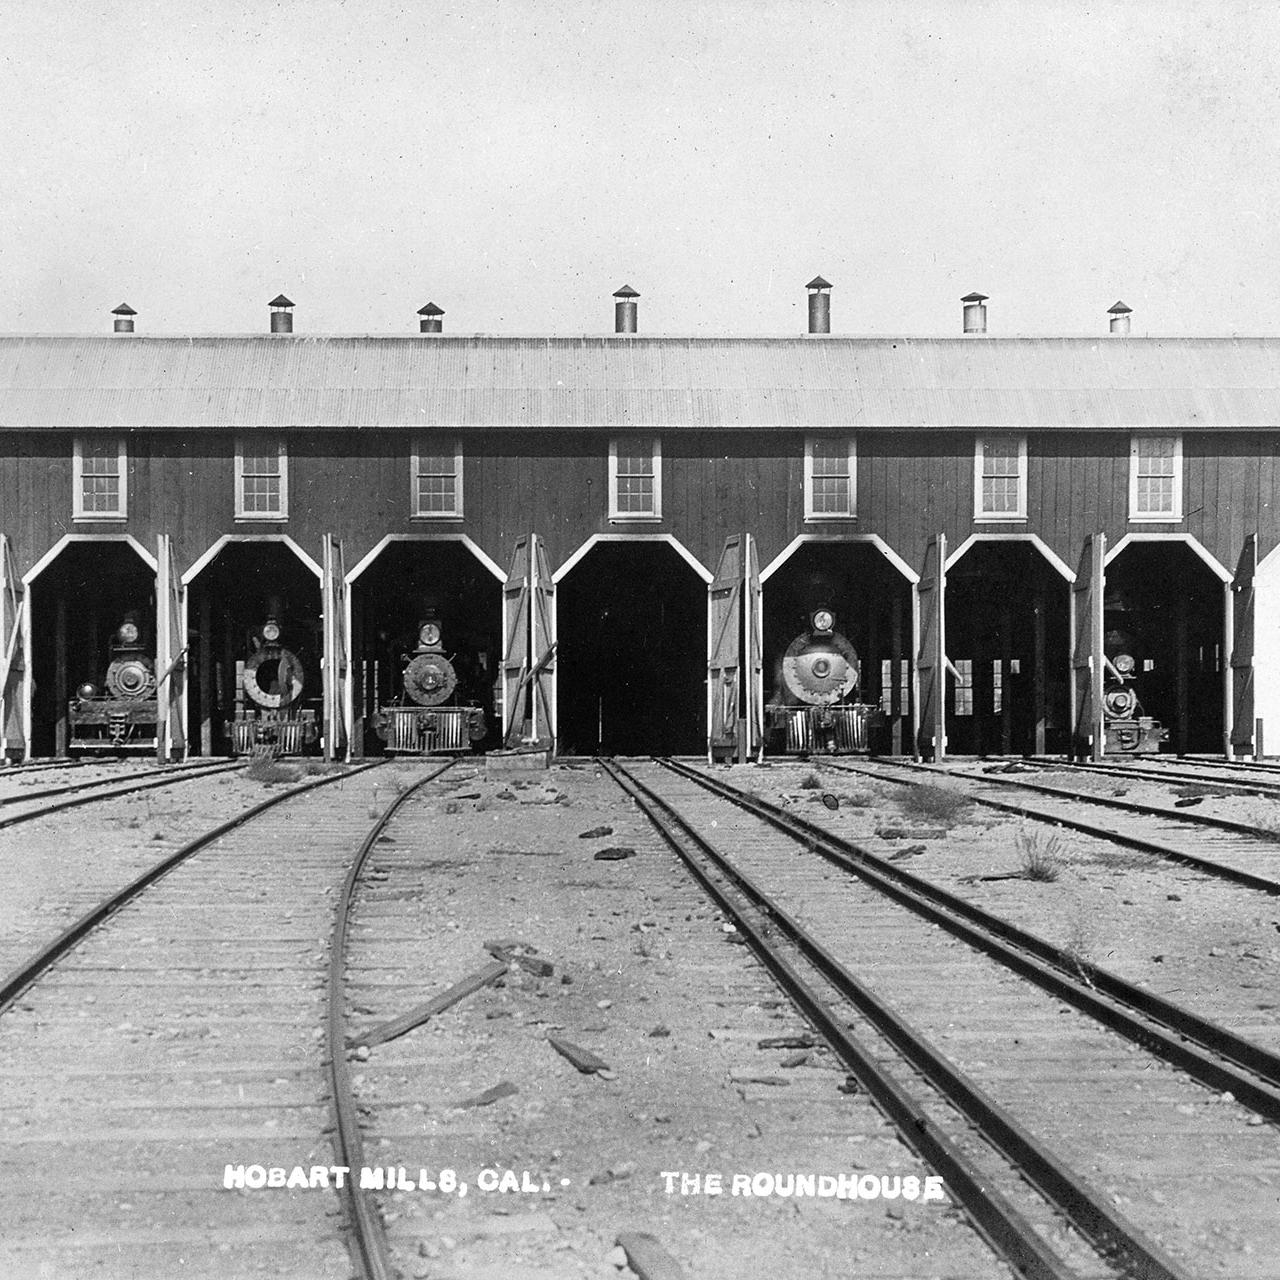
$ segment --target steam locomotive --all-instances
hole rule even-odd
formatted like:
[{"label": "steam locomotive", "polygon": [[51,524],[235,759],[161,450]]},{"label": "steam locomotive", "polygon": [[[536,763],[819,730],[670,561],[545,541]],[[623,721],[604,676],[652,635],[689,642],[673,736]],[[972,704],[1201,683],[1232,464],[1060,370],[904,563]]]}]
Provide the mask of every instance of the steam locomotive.
[{"label": "steam locomotive", "polygon": [[1161,744],[1168,740],[1169,731],[1153,718],[1145,715],[1137,693],[1136,682],[1143,669],[1144,647],[1140,639],[1119,625],[1104,632],[1104,681],[1103,696],[1104,754],[1152,754],[1158,752]]},{"label": "steam locomotive", "polygon": [[460,678],[458,655],[447,656],[442,645],[442,626],[433,614],[419,622],[414,653],[400,655],[405,664],[400,682],[401,692],[395,704],[381,706],[374,718],[374,727],[390,753],[423,755],[468,751],[485,737],[488,730],[484,709],[473,702],[463,703],[461,693],[471,682]]},{"label": "steam locomotive", "polygon": [[855,701],[860,681],[860,661],[852,643],[836,629],[835,613],[822,604],[808,615],[806,628],[792,639],[774,669],[774,692],[766,708],[766,727],[771,749],[795,754],[860,752],[868,749],[868,727],[883,720],[879,706]]},{"label": "steam locomotive", "polygon": [[103,690],[91,682],[81,683],[69,704],[69,751],[123,751],[155,749],[157,745],[158,705],[155,663],[145,644],[137,614],[129,611],[113,634]]},{"label": "steam locomotive", "polygon": [[271,609],[264,623],[250,634],[248,658],[237,663],[237,682],[234,717],[228,726],[233,756],[264,751],[274,755],[299,755],[319,740],[319,725],[316,709],[302,707],[305,678],[303,664],[297,655],[282,643],[282,628],[275,609]]}]

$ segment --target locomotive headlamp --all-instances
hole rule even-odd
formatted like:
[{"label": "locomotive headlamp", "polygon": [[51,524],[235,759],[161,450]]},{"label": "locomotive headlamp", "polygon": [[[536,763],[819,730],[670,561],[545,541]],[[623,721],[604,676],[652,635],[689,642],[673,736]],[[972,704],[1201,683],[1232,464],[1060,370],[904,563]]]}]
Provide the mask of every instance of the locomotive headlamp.
[{"label": "locomotive headlamp", "polygon": [[137,643],[139,636],[139,631],[137,625],[132,622],[124,622],[120,627],[118,633],[119,639],[122,644],[128,645],[132,645]]},{"label": "locomotive headlamp", "polygon": [[441,633],[439,625],[433,622],[427,622],[420,627],[419,636],[419,642],[425,646],[433,646],[439,643]]},{"label": "locomotive headlamp", "polygon": [[830,632],[834,626],[834,617],[831,611],[824,609],[819,609],[812,615],[812,627],[815,632]]},{"label": "locomotive headlamp", "polygon": [[1135,660],[1133,656],[1127,653],[1121,653],[1114,658],[1113,664],[1118,672],[1124,675],[1131,673],[1135,667]]},{"label": "locomotive headlamp", "polygon": [[269,621],[264,625],[262,633],[265,641],[269,643],[274,643],[278,641],[281,633],[279,624],[274,621]]}]

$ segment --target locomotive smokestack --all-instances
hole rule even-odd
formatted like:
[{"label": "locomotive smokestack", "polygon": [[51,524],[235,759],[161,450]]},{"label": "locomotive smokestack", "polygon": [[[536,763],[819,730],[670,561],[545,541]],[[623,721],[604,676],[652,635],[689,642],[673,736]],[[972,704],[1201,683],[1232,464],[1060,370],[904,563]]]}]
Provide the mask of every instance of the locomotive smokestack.
[{"label": "locomotive smokestack", "polygon": [[987,323],[986,306],[987,296],[974,292],[962,297],[963,309],[963,333],[968,334],[985,334],[987,330]]},{"label": "locomotive smokestack", "polygon": [[1130,323],[1131,309],[1121,301],[1117,301],[1108,311],[1110,317],[1109,326],[1110,334],[1128,335],[1130,331]]},{"label": "locomotive smokestack", "polygon": [[420,316],[420,333],[442,333],[442,318],[445,312],[434,303],[430,302],[416,313]]},{"label": "locomotive smokestack", "polygon": [[282,294],[271,301],[270,333],[291,334],[293,330],[293,319],[291,311],[295,304]]},{"label": "locomotive smokestack", "polygon": [[115,318],[113,325],[114,333],[134,333],[134,322],[133,318],[137,313],[126,303],[122,303],[111,312]]},{"label": "locomotive smokestack", "polygon": [[615,333],[637,333],[637,305],[636,300],[640,295],[628,285],[625,285],[613,295],[617,300],[615,306]]},{"label": "locomotive smokestack", "polygon": [[828,334],[830,330],[830,294],[831,284],[820,276],[816,276],[806,287],[808,291],[808,333],[813,334]]}]

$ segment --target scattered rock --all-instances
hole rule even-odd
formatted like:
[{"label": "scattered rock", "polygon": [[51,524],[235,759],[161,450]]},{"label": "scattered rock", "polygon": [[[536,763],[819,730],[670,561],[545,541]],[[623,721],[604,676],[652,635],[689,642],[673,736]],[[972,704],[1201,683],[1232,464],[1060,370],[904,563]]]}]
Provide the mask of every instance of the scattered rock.
[{"label": "scattered rock", "polygon": [[593,839],[605,837],[613,834],[614,828],[605,824],[580,833],[578,838],[583,839]]},{"label": "scattered rock", "polygon": [[813,1036],[805,1034],[797,1034],[765,1038],[758,1041],[758,1049],[810,1049],[815,1047],[816,1042]]},{"label": "scattered rock", "polygon": [[1170,901],[1183,901],[1181,895],[1174,893],[1168,893],[1165,898]]},{"label": "scattered rock", "polygon": [[789,1085],[790,1081],[783,1077],[766,1073],[751,1067],[732,1067],[729,1071],[729,1079],[735,1084],[753,1084],[769,1086],[785,1087]]},{"label": "scattered rock", "polygon": [[904,860],[911,857],[919,856],[927,852],[926,846],[922,844],[914,844],[903,848],[890,855],[888,860],[893,861],[897,861]]},{"label": "scattered rock", "polygon": [[789,1069],[799,1067],[805,1064],[809,1059],[811,1055],[807,1052],[801,1052],[792,1054],[783,1059],[780,1065],[785,1069]]},{"label": "scattered rock", "polygon": [[648,1038],[664,1038],[669,1037],[671,1033],[668,1027],[660,1024],[652,1029],[648,1034]]},{"label": "scattered rock", "polygon": [[502,1082],[475,1096],[455,1102],[451,1105],[456,1109],[473,1109],[488,1106],[503,1098],[515,1095],[519,1092],[517,1086],[507,1080]]},{"label": "scattered rock", "polygon": [[822,804],[828,809],[832,811],[837,811],[841,805],[839,799],[834,793],[823,793],[821,800]]},{"label": "scattered rock", "polygon": [[876,834],[879,838],[887,840],[909,839],[918,841],[927,840],[937,840],[946,838],[947,832],[945,828],[918,828],[896,827],[883,827],[876,830]]},{"label": "scattered rock", "polygon": [[636,856],[636,851],[633,847],[623,846],[611,846],[597,851],[593,856],[594,860],[601,861],[611,861],[622,860]]},{"label": "scattered rock", "polygon": [[1174,801],[1174,807],[1189,807],[1201,804],[1204,797],[1198,796],[1186,797]]}]

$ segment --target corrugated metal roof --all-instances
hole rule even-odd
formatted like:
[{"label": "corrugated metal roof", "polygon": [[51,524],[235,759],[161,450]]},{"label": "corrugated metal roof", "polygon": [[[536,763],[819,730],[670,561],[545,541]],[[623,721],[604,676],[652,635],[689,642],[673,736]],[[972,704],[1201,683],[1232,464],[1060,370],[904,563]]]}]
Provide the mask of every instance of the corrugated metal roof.
[{"label": "corrugated metal roof", "polygon": [[136,335],[0,337],[0,428],[10,429],[501,428],[959,428],[1032,430],[1063,428],[1259,429],[1280,426],[1280,339],[1221,338],[675,338],[653,337],[513,338],[451,335],[372,337],[285,335],[167,338]]}]

